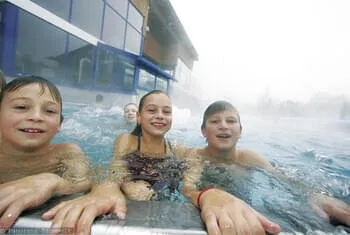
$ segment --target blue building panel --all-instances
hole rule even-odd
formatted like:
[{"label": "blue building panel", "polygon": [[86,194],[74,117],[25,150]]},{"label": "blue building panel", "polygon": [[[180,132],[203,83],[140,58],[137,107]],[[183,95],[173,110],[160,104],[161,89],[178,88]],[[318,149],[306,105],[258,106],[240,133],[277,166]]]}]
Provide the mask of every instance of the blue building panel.
[{"label": "blue building panel", "polygon": [[[67,23],[71,23],[73,30],[77,26],[83,31],[102,40],[95,45],[73,31],[68,30],[57,23],[50,22],[50,17],[39,17],[37,12],[31,12],[5,1],[1,3],[2,22],[0,26],[1,38],[0,65],[5,74],[12,77],[27,75],[35,75],[47,78],[60,85],[79,88],[83,89],[134,94],[139,90],[147,91],[160,88],[165,91],[169,90],[169,81],[175,79],[152,62],[141,56],[144,38],[142,32],[144,18],[131,2],[127,1],[127,6],[124,13],[117,12],[119,8],[123,8],[123,4],[119,7],[115,1],[98,1],[98,12],[93,19],[98,19],[96,23],[89,23],[84,20],[84,11],[77,11],[77,6],[84,3],[88,7],[85,1],[77,0],[65,1],[65,11],[58,14],[56,5],[52,6],[45,1],[37,0],[29,4],[39,4],[54,15],[65,19]],[[125,26],[122,33],[110,34],[103,33],[105,27],[115,24],[114,16],[118,16]],[[152,78],[152,82],[146,86],[140,84],[140,70],[146,71]],[[133,9],[130,23],[128,17],[130,7]],[[95,11],[89,11],[90,20]],[[110,15],[105,14],[108,8]],[[116,42],[122,42],[121,46]]]}]

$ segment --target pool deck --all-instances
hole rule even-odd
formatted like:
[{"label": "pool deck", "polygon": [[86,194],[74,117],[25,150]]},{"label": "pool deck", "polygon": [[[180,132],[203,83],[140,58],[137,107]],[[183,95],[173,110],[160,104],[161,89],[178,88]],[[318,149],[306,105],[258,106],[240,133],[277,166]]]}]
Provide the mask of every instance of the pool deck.
[{"label": "pool deck", "polygon": [[[91,232],[92,235],[106,235],[111,234],[115,235],[122,234],[126,234],[130,235],[137,234],[155,234],[159,235],[163,234],[172,235],[182,234],[187,235],[203,235],[207,234],[204,225],[201,220],[199,210],[189,203],[166,202],[144,201],[128,201],[127,204],[128,208],[127,217],[125,220],[119,220],[110,216],[99,217],[93,224]],[[40,218],[43,213],[49,209],[52,205],[57,203],[57,200],[53,200],[38,208],[25,212],[17,221],[13,227],[9,230],[7,234],[48,234],[51,223],[51,221],[44,221]],[[68,229],[66,233],[69,233],[69,227]],[[63,230],[61,234],[65,233]]]}]

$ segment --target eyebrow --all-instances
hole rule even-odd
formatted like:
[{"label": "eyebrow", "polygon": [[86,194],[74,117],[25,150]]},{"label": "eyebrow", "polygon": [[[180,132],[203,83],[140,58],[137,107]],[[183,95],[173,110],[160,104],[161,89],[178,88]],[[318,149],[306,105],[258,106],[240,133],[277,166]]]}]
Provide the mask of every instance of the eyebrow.
[{"label": "eyebrow", "polygon": [[[13,98],[9,97],[10,100],[13,101],[22,100],[31,101],[31,99],[26,97],[17,97]],[[47,100],[45,100],[45,104],[54,105],[59,105],[59,103],[55,101]]]},{"label": "eyebrow", "polygon": [[146,107],[155,106],[156,107],[167,108],[171,108],[173,107],[168,105],[166,106],[162,106],[155,104],[150,104],[146,105]]},{"label": "eyebrow", "polygon": [[[214,118],[212,119],[217,118],[222,118],[220,116],[213,114],[215,115],[213,115],[209,117],[207,118],[209,119],[211,119]],[[224,117],[225,119],[228,118],[238,119],[237,115],[233,116],[228,116]]]}]

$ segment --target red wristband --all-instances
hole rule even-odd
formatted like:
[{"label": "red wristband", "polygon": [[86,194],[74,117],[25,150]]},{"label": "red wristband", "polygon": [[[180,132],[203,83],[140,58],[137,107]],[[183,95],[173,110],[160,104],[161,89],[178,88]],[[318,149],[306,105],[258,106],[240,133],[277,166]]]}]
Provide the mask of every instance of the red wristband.
[{"label": "red wristband", "polygon": [[197,199],[197,204],[200,209],[200,199],[204,193],[212,189],[217,189],[217,188],[213,186],[209,186],[205,188],[201,191],[200,192]]}]

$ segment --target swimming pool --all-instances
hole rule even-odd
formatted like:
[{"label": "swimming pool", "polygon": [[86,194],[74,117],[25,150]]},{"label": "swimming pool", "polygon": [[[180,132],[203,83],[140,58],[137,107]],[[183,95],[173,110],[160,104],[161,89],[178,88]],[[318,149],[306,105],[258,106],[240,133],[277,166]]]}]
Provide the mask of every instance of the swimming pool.
[{"label": "swimming pool", "polygon": [[[349,203],[350,203],[350,142],[350,121],[342,121],[325,119],[261,117],[242,114],[243,133],[238,145],[252,149],[260,153],[275,166],[297,182],[305,182],[302,187],[312,187],[319,191],[326,192]],[[299,232],[313,234],[309,231],[321,230],[329,234],[342,234],[342,226],[333,226],[323,222],[307,204],[304,190],[300,188],[300,184],[292,185],[276,179],[263,171],[255,171],[241,174],[236,172],[242,172],[237,167],[223,173],[221,169],[209,169],[206,173],[214,178],[220,173],[223,188],[230,182],[232,192],[237,194],[250,203],[258,210],[281,225],[283,232]],[[127,131],[122,125],[122,108],[116,106],[111,108],[104,109],[87,106],[80,106],[65,103],[64,108],[64,114],[65,118],[61,132],[55,138],[54,142],[69,141],[79,144],[88,155],[91,160],[98,164],[106,165],[112,155],[113,143],[117,135]],[[201,115],[191,114],[189,110],[178,109],[174,107],[173,129],[168,133],[167,138],[183,143],[189,146],[203,146],[205,141],[200,132]]]}]

